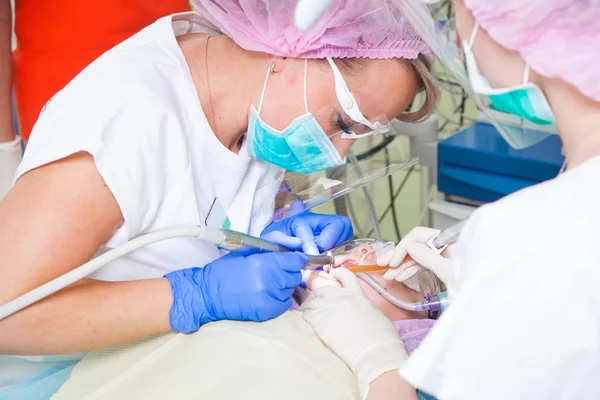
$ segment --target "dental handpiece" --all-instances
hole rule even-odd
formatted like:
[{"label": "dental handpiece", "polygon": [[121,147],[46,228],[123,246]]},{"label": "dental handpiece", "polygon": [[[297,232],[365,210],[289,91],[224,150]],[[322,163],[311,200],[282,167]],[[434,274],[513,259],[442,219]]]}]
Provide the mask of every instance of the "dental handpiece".
[{"label": "dental handpiece", "polygon": [[[113,261],[130,253],[142,247],[165,240],[184,237],[193,237],[229,250],[239,249],[245,246],[267,251],[292,251],[286,248],[252,236],[233,231],[212,228],[207,226],[186,226],[188,227],[168,228],[156,231],[137,237],[118,247],[108,251],[92,259],[78,267],[6,303],[0,305],[0,320],[1,320],[91,274]],[[333,253],[329,252],[317,256],[307,255],[309,263],[304,269],[312,269],[316,267],[333,264]]]},{"label": "dental handpiece", "polygon": [[[252,248],[260,251],[277,252],[290,252],[291,250],[283,246],[269,242],[269,241],[246,234],[235,231],[226,230],[222,230],[224,237],[218,246],[228,250],[235,250],[243,248]],[[334,257],[332,252],[326,252],[319,255],[306,255],[308,259],[308,264],[304,269],[311,269],[319,266],[332,265],[334,262]]]}]

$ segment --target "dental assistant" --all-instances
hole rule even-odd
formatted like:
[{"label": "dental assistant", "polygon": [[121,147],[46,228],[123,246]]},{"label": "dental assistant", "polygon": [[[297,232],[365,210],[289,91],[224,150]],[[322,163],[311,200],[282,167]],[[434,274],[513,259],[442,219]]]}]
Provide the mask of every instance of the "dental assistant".
[{"label": "dental assistant", "polygon": [[[416,228],[403,239],[392,256],[377,262],[398,267],[387,273],[386,279],[399,278],[410,265],[400,265],[406,254],[447,281],[451,304],[420,347],[409,359],[396,332],[355,288],[356,277],[344,271],[336,272],[345,285],[343,289],[323,288],[304,304],[304,315],[324,342],[342,357],[357,374],[364,398],[373,399],[416,399],[415,387],[442,400],[559,399],[600,398],[600,254],[597,243],[599,225],[600,169],[600,8],[597,1],[538,0],[530,1],[453,0],[458,31],[462,40],[469,80],[476,95],[488,97],[496,111],[512,114],[538,126],[556,123],[568,162],[567,171],[550,181],[522,190],[477,210],[466,225],[455,247],[444,258],[424,245],[434,232],[426,228]],[[508,143],[536,142],[526,131],[506,131]]]},{"label": "dental assistant", "polygon": [[[193,1],[196,12],[164,17],[98,58],[45,105],[36,124],[14,186],[0,206],[0,300],[2,304],[74,268],[97,254],[142,234],[167,227],[208,224],[261,236],[309,254],[335,247],[353,235],[348,218],[304,212],[271,224],[275,198],[284,170],[307,174],[342,164],[346,152],[355,138],[386,127],[386,122],[397,116],[407,121],[417,121],[430,115],[437,96],[427,46],[404,20],[399,24],[399,10],[384,0],[376,1],[377,12],[342,1],[318,34],[304,35],[293,27],[293,0],[256,1],[242,11],[237,1]],[[223,319],[262,321],[278,316],[290,306],[292,291],[302,281],[300,270],[307,261],[303,254],[225,254],[215,247],[190,238],[169,240],[142,249],[116,261],[89,277],[0,322],[0,354],[26,355],[72,353],[102,347],[166,331],[195,332],[202,324]],[[426,92],[425,107],[407,111],[417,92]],[[348,25],[361,20],[363,31],[348,30]]]}]

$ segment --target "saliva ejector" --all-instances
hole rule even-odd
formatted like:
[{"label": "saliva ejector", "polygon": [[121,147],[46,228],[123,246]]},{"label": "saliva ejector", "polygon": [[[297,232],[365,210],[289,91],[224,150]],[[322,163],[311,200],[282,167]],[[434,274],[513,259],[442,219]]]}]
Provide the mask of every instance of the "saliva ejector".
[{"label": "saliva ejector", "polygon": [[[416,276],[424,296],[423,302],[410,302],[400,298],[389,291],[367,272],[388,270],[390,266],[379,266],[376,262],[378,252],[382,254],[388,251],[393,251],[395,247],[394,242],[384,242],[372,239],[360,239],[348,242],[333,250],[334,254],[334,264],[325,267],[326,271],[337,267],[344,267],[355,273],[357,277],[366,283],[389,302],[400,308],[411,311],[428,311],[432,313],[444,311],[449,304],[447,293],[440,290],[441,284],[435,275],[430,271],[422,271]],[[462,220],[444,230],[439,232],[431,237],[426,244],[434,251],[439,254],[457,240],[467,220]],[[407,255],[402,263],[406,262],[412,259]]]}]

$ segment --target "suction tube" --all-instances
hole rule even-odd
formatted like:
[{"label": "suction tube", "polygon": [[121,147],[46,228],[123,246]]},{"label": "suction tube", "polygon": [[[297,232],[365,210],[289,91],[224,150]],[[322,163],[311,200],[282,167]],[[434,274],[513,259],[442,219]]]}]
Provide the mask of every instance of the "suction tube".
[{"label": "suction tube", "polygon": [[436,296],[432,296],[428,299],[421,302],[414,303],[406,301],[397,297],[391,293],[376,280],[368,274],[360,272],[356,274],[357,276],[375,290],[383,297],[391,303],[400,308],[410,311],[428,311],[432,312],[445,310],[448,304],[447,294],[443,292]]},{"label": "suction tube", "polygon": [[13,300],[5,304],[0,307],[0,320],[1,320],[42,299],[93,273],[105,265],[133,251],[145,246],[168,239],[179,237],[196,237],[209,242],[217,244],[225,238],[222,231],[204,227],[197,226],[190,227],[167,229],[161,230],[141,236],[130,241],[97,257],[53,280],[48,282]]},{"label": "suction tube", "polygon": [[[0,321],[9,316],[93,273],[105,265],[138,249],[164,240],[182,237],[195,237],[201,240],[221,247],[228,250],[234,250],[244,246],[254,248],[260,251],[291,251],[286,248],[255,237],[234,231],[218,229],[202,226],[186,227],[163,229],[136,238],[97,257],[57,278],[42,285],[14,299],[0,307]],[[329,252],[315,256],[307,255],[309,264],[306,268],[331,264],[334,256]]]}]

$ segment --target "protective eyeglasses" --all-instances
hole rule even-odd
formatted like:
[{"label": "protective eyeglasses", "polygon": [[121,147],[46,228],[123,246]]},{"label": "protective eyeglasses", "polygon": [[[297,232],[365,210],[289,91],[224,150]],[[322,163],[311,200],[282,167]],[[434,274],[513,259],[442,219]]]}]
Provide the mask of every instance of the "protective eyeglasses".
[{"label": "protective eyeglasses", "polygon": [[381,116],[371,120],[367,119],[363,114],[360,109],[357,101],[352,93],[349,89],[339,69],[331,58],[326,58],[332,69],[334,75],[335,89],[338,101],[344,113],[353,121],[361,125],[354,125],[344,130],[340,137],[343,139],[356,139],[386,133],[390,131],[390,125],[386,118]]}]

